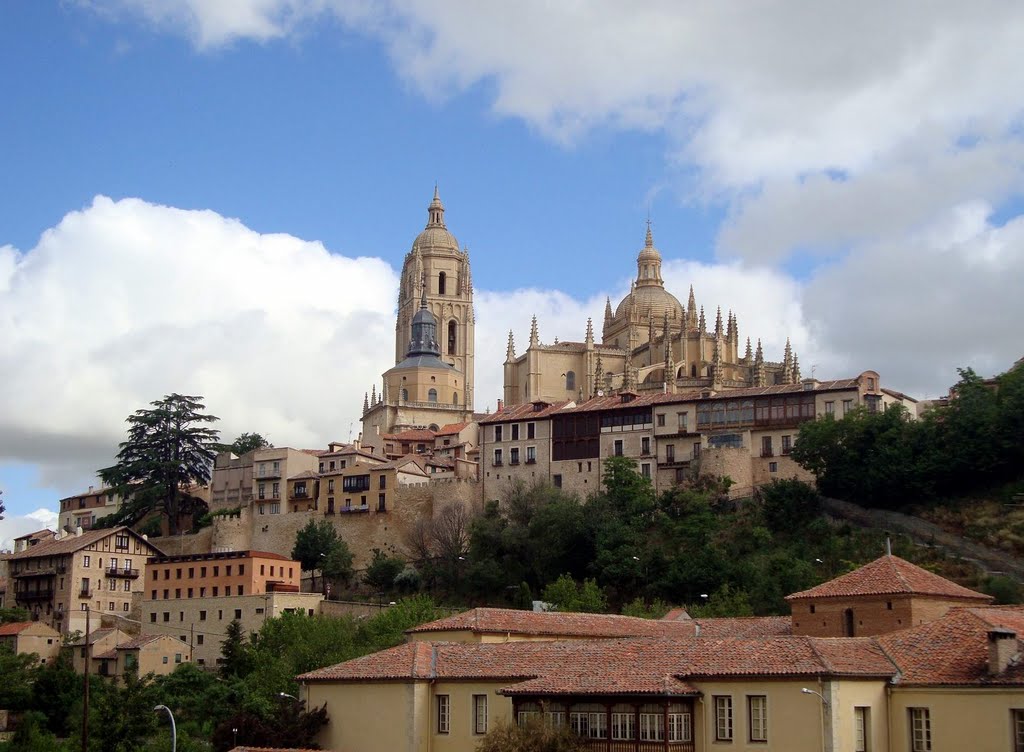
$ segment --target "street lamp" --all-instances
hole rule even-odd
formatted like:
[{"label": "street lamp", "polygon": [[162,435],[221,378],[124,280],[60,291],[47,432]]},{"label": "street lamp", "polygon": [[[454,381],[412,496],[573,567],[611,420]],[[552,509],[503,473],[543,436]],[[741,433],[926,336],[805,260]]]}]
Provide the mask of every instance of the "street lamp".
[{"label": "street lamp", "polygon": [[826,735],[825,721],[826,711],[829,705],[829,701],[819,692],[803,686],[800,691],[804,694],[816,696],[821,701],[821,715],[820,728],[822,743],[822,750],[829,750],[828,741]]},{"label": "street lamp", "polygon": [[176,752],[176,726],[172,711],[166,706],[161,704],[154,707],[153,710],[155,712],[166,711],[170,719],[172,738],[172,752]]},{"label": "street lamp", "polygon": [[278,692],[278,696],[282,698],[286,698],[299,702],[301,701],[298,698],[288,693],[282,692]]}]

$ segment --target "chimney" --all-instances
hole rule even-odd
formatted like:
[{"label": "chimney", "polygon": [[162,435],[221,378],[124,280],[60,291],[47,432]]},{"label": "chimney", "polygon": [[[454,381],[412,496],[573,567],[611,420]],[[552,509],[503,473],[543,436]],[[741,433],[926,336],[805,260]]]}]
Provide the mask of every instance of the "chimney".
[{"label": "chimney", "polygon": [[504,405],[503,404],[503,400],[498,398],[497,403],[497,412],[501,412],[503,409]]},{"label": "chimney", "polygon": [[1017,636],[1015,631],[1004,628],[994,628],[988,632],[988,671],[991,676],[1000,675],[1007,669],[1018,652],[1017,647]]},{"label": "chimney", "polygon": [[78,537],[82,535],[83,533],[83,529],[81,526],[77,526],[75,530],[75,536]]}]

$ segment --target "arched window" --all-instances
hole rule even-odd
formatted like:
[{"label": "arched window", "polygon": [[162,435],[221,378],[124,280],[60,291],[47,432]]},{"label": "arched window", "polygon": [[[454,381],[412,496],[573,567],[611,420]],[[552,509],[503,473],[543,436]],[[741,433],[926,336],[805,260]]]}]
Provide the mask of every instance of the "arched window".
[{"label": "arched window", "polygon": [[456,406],[459,404],[458,398],[458,394],[457,393],[453,393],[452,404]]},{"label": "arched window", "polygon": [[844,636],[848,637],[852,637],[855,635],[854,620],[854,614],[853,610],[848,608],[844,612]]},{"label": "arched window", "polygon": [[401,391],[401,399],[404,401],[408,401],[408,390],[403,388]]},{"label": "arched window", "polygon": [[449,322],[448,329],[448,354],[452,355],[456,354],[457,330],[458,325],[456,321],[454,320]]},{"label": "arched window", "polygon": [[444,272],[440,272],[438,278],[438,295],[446,295],[446,275]]},{"label": "arched window", "polygon": [[428,402],[437,402],[437,390],[433,388],[428,391]]},{"label": "arched window", "polygon": [[575,375],[574,371],[568,371],[565,375],[565,386],[566,390],[573,390],[576,388],[575,381]]},{"label": "arched window", "polygon": [[696,378],[697,374],[697,369],[695,364],[691,364],[691,376],[692,378]]}]

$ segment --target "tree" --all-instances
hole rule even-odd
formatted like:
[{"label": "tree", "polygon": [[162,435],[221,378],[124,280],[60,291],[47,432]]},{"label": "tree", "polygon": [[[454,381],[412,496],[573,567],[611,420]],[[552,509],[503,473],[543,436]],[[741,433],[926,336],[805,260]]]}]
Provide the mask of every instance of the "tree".
[{"label": "tree", "polygon": [[483,737],[477,746],[477,752],[582,752],[588,748],[588,743],[568,726],[551,727],[539,719],[532,719],[521,725],[505,721],[499,723]]},{"label": "tree", "polygon": [[556,610],[566,612],[578,612],[601,613],[607,611],[607,600],[594,579],[587,579],[579,586],[569,574],[564,574],[546,587],[543,592],[542,599]]},{"label": "tree", "polygon": [[351,580],[354,572],[353,567],[353,555],[345,540],[338,539],[331,548],[323,559],[322,569],[322,577],[332,582],[341,582],[347,585]]},{"label": "tree", "polygon": [[[327,520],[310,520],[296,535],[296,540],[290,557],[300,562],[302,570],[309,571],[324,569],[328,559],[333,557],[332,567],[337,576],[343,575],[345,553],[349,549],[339,538],[335,527]],[[347,567],[351,572],[351,553],[347,552],[349,559]],[[343,546],[345,548],[334,553]]]},{"label": "tree", "polygon": [[374,548],[372,561],[367,567],[364,573],[364,580],[366,584],[378,591],[388,591],[393,588],[395,579],[405,567],[405,561],[400,557],[390,557],[380,549]]},{"label": "tree", "polygon": [[130,512],[134,522],[154,509],[167,516],[170,534],[177,534],[184,487],[193,484],[205,485],[210,479],[218,431],[203,425],[218,420],[215,416],[205,414],[201,397],[173,393],[151,403],[153,409],[140,409],[126,419],[129,425],[127,441],[121,443],[117,464],[99,471],[100,478],[124,497],[131,495]]},{"label": "tree", "polygon": [[312,749],[318,732],[329,722],[325,703],[322,707],[306,711],[304,702],[280,697],[274,711],[266,716],[243,710],[228,718],[218,725],[213,734],[211,741],[214,749],[223,752],[232,749],[236,742],[241,745],[254,744],[260,747]]},{"label": "tree", "polygon": [[234,619],[228,625],[225,638],[222,642],[222,656],[223,660],[220,670],[222,676],[226,678],[231,677],[243,677],[248,673],[250,666],[250,650],[246,642],[242,625],[238,619]]},{"label": "tree", "polygon": [[15,607],[13,608],[0,608],[0,624],[29,621],[30,616],[29,612],[26,609]]},{"label": "tree", "polygon": [[274,447],[269,441],[259,433],[251,432],[245,432],[235,438],[230,444],[217,444],[218,451],[229,451],[238,456],[254,450]]}]

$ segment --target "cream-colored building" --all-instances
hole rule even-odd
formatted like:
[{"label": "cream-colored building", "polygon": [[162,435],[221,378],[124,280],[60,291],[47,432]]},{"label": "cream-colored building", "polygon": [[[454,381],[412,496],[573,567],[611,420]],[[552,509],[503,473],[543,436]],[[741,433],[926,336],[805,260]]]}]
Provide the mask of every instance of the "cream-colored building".
[{"label": "cream-colored building", "polygon": [[116,512],[121,508],[123,501],[119,494],[113,489],[105,487],[95,488],[90,486],[86,492],[65,498],[60,500],[59,526],[65,530],[72,531],[79,527],[85,530],[90,529],[99,520]]},{"label": "cream-colored building", "polygon": [[311,616],[318,613],[323,596],[317,593],[272,590],[258,595],[224,595],[164,600],[145,599],[140,603],[143,635],[169,635],[178,639],[188,647],[196,664],[200,666],[215,667],[221,663],[221,650],[228,626],[234,620],[238,620],[247,635],[260,629],[266,619],[292,612],[304,613]]},{"label": "cream-colored building", "polygon": [[84,673],[88,662],[90,673],[100,673],[102,661],[96,657],[105,654],[114,649],[119,645],[129,642],[134,636],[116,628],[99,628],[92,631],[86,640],[85,636],[73,644],[64,648],[70,652],[73,668],[78,673]]},{"label": "cream-colored building", "polygon": [[60,633],[44,623],[36,621],[14,622],[0,625],[0,647],[6,647],[16,654],[34,654],[38,656],[41,664],[46,664],[58,657],[61,646],[61,638]]},{"label": "cream-colored building", "polygon": [[286,500],[286,483],[288,478],[305,472],[316,471],[322,451],[297,449],[289,447],[270,447],[251,451],[239,457],[229,452],[220,452],[215,459],[209,490],[210,506],[211,511],[226,510],[250,505],[263,506],[265,513],[279,514],[288,511]]},{"label": "cream-colored building", "polygon": [[178,665],[192,661],[189,645],[183,641],[166,635],[149,634],[136,637],[96,656],[95,660],[99,663],[98,673],[103,676],[121,677],[128,673],[135,673],[141,677],[148,674],[163,675],[172,673]]},{"label": "cream-colored building", "polygon": [[428,428],[435,432],[442,426],[471,421],[473,416],[474,356],[474,328],[473,291],[468,250],[459,248],[458,240],[448,230],[444,220],[445,210],[436,190],[428,209],[428,221],[424,230],[418,235],[404,261],[400,284],[396,325],[395,366],[384,373],[380,394],[375,386],[364,399],[362,422],[362,444],[376,453],[381,453],[382,434],[394,434],[407,429]]},{"label": "cream-colored building", "polygon": [[151,556],[163,555],[161,551],[126,526],[70,533],[60,532],[55,536],[9,556],[9,567],[13,588],[9,596],[15,605],[26,608],[35,620],[41,621],[64,633],[86,630],[86,610],[93,611],[93,623],[97,625],[100,613],[126,616],[131,611],[134,594],[141,592],[144,586],[146,561]]},{"label": "cream-colored building", "polygon": [[639,392],[712,389],[716,391],[801,382],[799,359],[787,342],[782,361],[766,361],[760,341],[754,349],[749,336],[741,353],[738,318],[729,310],[724,321],[720,306],[711,322],[702,305],[698,308],[692,286],[685,306],[665,288],[661,270],[662,259],[648,226],[645,244],[637,256],[637,275],[628,294],[613,311],[610,299],[606,304],[601,341],[597,343],[592,322],[587,321],[584,340],[541,343],[537,319],[533,319],[526,353],[516,355],[512,331],[509,336],[505,365],[504,402],[509,405],[535,401],[583,400],[622,389]]},{"label": "cream-colored building", "polygon": [[[1024,732],[1024,664],[1020,662],[1024,607],[955,606],[915,626],[866,637],[821,637],[794,633],[804,614],[794,608],[790,630],[781,618],[692,619],[677,609],[660,622],[612,615],[536,613],[498,609],[478,609],[417,627],[402,646],[302,675],[303,697],[312,705],[326,704],[332,721],[318,740],[328,749],[470,752],[498,722],[538,720],[576,730],[594,750],[708,752],[715,750],[776,750],[780,752],[991,752],[1020,749]],[[865,596],[882,597],[903,578],[898,594],[963,597],[962,588],[888,555],[855,571],[819,597],[841,599],[854,581],[850,604],[861,608]]]}]

